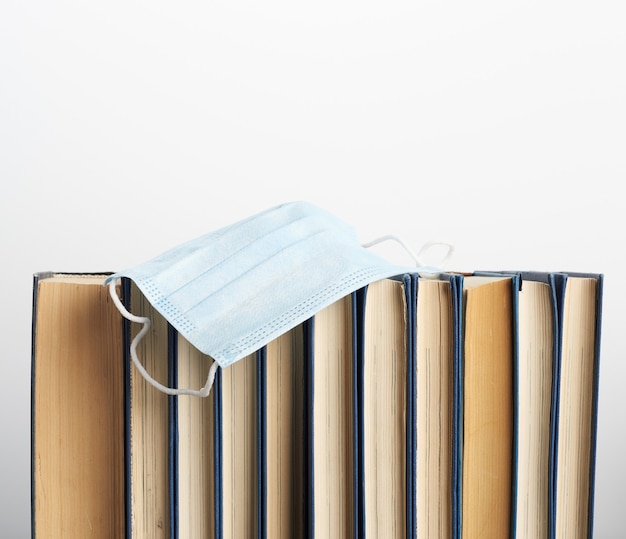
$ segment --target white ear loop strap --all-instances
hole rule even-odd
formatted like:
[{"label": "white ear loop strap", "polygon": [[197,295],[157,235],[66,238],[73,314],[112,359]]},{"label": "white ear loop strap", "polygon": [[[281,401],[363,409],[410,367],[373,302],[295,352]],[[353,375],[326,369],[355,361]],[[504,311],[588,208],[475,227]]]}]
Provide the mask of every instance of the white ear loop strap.
[{"label": "white ear loop strap", "polygon": [[138,358],[136,350],[138,344],[149,330],[151,326],[150,318],[134,315],[127,310],[120,300],[115,289],[115,281],[112,280],[109,284],[109,291],[114,303],[124,318],[132,322],[138,323],[142,323],[143,327],[133,339],[130,346],[130,350],[132,361],[143,377],[147,382],[157,389],[169,395],[189,395],[201,397],[207,397],[212,387],[219,364],[215,362],[211,365],[205,385],[200,390],[171,388],[165,386],[150,376]]},{"label": "white ear loop strap", "polygon": [[399,243],[414,261],[417,267],[423,269],[417,273],[423,274],[426,277],[434,277],[443,270],[425,265],[420,257],[425,252],[432,247],[437,245],[446,246],[448,249],[443,259],[438,263],[441,268],[452,256],[454,249],[453,244],[442,241],[430,241],[424,244],[420,249],[417,255],[413,253],[410,247],[405,242],[395,235],[385,235],[362,244],[365,249],[382,242],[391,240]]}]

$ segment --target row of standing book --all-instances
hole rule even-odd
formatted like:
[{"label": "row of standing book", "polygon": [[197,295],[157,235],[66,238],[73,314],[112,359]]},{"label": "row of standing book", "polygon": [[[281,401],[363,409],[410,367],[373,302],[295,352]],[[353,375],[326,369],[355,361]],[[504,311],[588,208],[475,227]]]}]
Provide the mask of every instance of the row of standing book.
[{"label": "row of standing book", "polygon": [[[128,346],[139,328],[122,319],[103,284],[105,274],[38,273],[34,276],[32,366],[32,531],[36,537],[305,538],[377,537],[428,538],[516,537],[521,538],[590,537],[592,532],[602,287],[602,274],[518,272],[476,272],[471,274],[447,273],[428,278],[412,274],[377,281],[336,302],[251,355],[219,371],[209,397],[168,396],[146,383],[129,360]],[[201,387],[213,360],[197,351],[154,310],[131,280],[121,279],[118,291],[131,312],[151,318],[153,327],[138,345],[137,354],[153,377],[174,387]]]}]

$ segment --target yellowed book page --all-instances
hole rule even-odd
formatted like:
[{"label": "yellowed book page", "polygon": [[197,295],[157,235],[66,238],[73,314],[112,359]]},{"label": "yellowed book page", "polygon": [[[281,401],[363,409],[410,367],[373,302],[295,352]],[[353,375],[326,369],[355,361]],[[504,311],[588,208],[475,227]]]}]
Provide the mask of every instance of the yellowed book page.
[{"label": "yellowed book page", "polygon": [[222,389],[222,431],[223,529],[224,537],[254,537],[257,533],[257,489],[258,485],[257,476],[257,358],[255,353],[235,362],[229,366],[221,369]]},{"label": "yellowed book page", "polygon": [[595,358],[595,336],[597,283],[596,279],[568,277],[565,295],[560,382],[557,477],[556,538],[582,538],[587,536],[589,514],[588,509],[590,490],[590,467],[593,387]]},{"label": "yellowed book page", "polygon": [[314,320],[313,366],[314,374],[313,432],[314,454],[314,525],[316,537],[342,538],[353,537],[354,505],[353,478],[354,469],[353,454],[353,416],[352,412],[353,392],[352,382],[353,362],[352,335],[352,296],[347,296],[316,314]]},{"label": "yellowed book page", "polygon": [[546,283],[524,280],[519,296],[518,355],[518,454],[516,512],[516,537],[547,538],[548,530],[549,501],[548,497],[550,433],[550,416],[551,412],[554,330],[554,320],[550,287]]},{"label": "yellowed book page", "polygon": [[480,278],[466,278],[464,342],[464,400],[462,530],[464,539],[509,537],[510,528],[512,440],[513,436],[513,368],[512,301],[511,280],[507,278],[489,282]]},{"label": "yellowed book page", "polygon": [[122,537],[124,532],[124,423],[122,333],[122,320],[103,284],[104,276],[59,276],[38,281],[34,342],[33,459],[34,531],[37,537],[100,538]]},{"label": "yellowed book page", "polygon": [[288,539],[305,536],[306,465],[305,428],[304,346],[302,325],[297,327],[268,343],[266,350],[266,431],[267,447],[266,451],[267,467],[267,537]]},{"label": "yellowed book page", "polygon": [[454,339],[452,294],[449,281],[420,279],[418,283],[416,329],[416,405],[417,431],[416,476],[417,491],[416,496],[417,518],[416,522],[418,539],[449,538],[452,533],[452,443],[453,421],[453,355]]},{"label": "yellowed book page", "polygon": [[[131,364],[130,371],[131,393],[130,397],[131,505],[131,521],[133,537],[168,537],[170,525],[168,463],[168,396],[145,381],[140,372]],[[131,287],[130,310],[133,314],[150,318],[151,328],[137,345],[137,357],[151,376],[164,385],[168,384],[168,328],[166,320],[153,308],[133,283]],[[143,327],[139,324],[131,324],[131,332],[133,338]]]},{"label": "yellowed book page", "polygon": [[407,370],[406,303],[402,282],[386,279],[369,284],[367,293],[365,319],[364,380],[364,471],[365,493],[365,533],[368,538],[402,537],[406,535],[406,382]]},{"label": "yellowed book page", "polygon": [[[179,488],[178,501],[179,536],[183,538],[191,537],[211,538],[215,537],[215,506],[214,413],[214,399],[215,391],[211,391],[208,397],[202,398],[185,395],[178,396],[178,484]],[[203,354],[186,340],[182,335],[178,335],[178,387],[198,389],[205,384],[213,359]]]}]

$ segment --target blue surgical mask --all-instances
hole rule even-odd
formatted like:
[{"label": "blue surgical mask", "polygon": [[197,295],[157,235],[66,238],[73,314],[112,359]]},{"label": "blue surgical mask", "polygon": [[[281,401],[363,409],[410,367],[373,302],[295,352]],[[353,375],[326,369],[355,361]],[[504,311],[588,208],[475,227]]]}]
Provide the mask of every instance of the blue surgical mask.
[{"label": "blue surgical mask", "polygon": [[[168,394],[208,395],[217,366],[225,367],[266,345],[270,341],[306,320],[328,305],[373,281],[417,270],[412,266],[393,265],[361,245],[353,228],[329,213],[309,203],[294,202],[281,205],[173,248],[151,260],[115,274],[107,279],[113,298],[121,312],[132,321],[143,323],[145,328],[134,338],[131,348],[134,363],[149,382]],[[156,310],[195,347],[215,360],[206,384],[201,390],[167,388],[152,379],[136,357],[136,346],[150,326],[147,318],[134,316],[126,310],[115,293],[114,282],[119,277],[130,277]]]}]

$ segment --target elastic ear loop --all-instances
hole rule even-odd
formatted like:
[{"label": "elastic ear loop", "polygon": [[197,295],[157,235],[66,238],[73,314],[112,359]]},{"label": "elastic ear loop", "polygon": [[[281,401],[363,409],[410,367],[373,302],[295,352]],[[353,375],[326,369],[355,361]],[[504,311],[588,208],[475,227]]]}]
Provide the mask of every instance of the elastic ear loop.
[{"label": "elastic ear loop", "polygon": [[130,347],[130,352],[133,363],[147,382],[157,389],[169,395],[189,395],[201,397],[207,397],[209,394],[214,381],[217,369],[219,365],[215,360],[210,367],[206,383],[200,390],[186,389],[187,388],[176,389],[165,386],[150,376],[144,367],[139,361],[136,350],[138,344],[149,330],[151,326],[151,322],[149,318],[135,315],[129,312],[122,303],[115,290],[115,281],[109,282],[109,291],[114,303],[124,318],[132,322],[138,323],[142,323],[143,327],[132,340]]},{"label": "elastic ear loop", "polygon": [[450,243],[442,241],[430,241],[424,244],[420,249],[417,256],[412,250],[402,239],[394,235],[384,235],[368,242],[362,244],[363,247],[368,248],[379,243],[386,241],[394,241],[401,245],[413,260],[418,268],[418,273],[424,277],[436,278],[442,271],[439,267],[428,266],[424,264],[420,256],[429,249],[434,246],[442,245],[448,248],[447,252],[439,264],[442,267],[451,257],[454,251],[454,246]]}]

